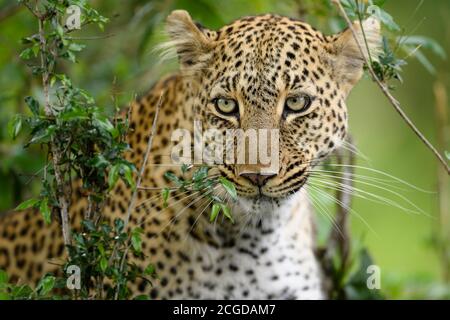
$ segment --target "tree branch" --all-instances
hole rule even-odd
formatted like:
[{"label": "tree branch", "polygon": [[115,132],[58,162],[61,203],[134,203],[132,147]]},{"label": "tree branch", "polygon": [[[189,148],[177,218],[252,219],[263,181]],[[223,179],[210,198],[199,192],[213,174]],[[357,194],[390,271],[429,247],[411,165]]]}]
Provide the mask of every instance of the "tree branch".
[{"label": "tree branch", "polygon": [[[52,136],[50,143],[50,149],[54,172],[57,190],[57,198],[60,211],[64,242],[66,246],[71,244],[71,232],[68,209],[69,211],[69,202],[64,191],[64,175],[60,168],[61,158],[61,153]],[[44,111],[46,116],[50,117],[54,116],[52,107],[51,109],[49,90],[49,79],[50,71],[48,70],[47,57],[48,48],[47,47],[47,42],[45,37],[44,22],[44,18],[39,18],[40,58],[41,59],[42,77],[44,96]]]},{"label": "tree branch", "polygon": [[364,53],[363,47],[359,42],[356,32],[353,27],[353,25],[344,9],[341,4],[340,0],[331,0],[337,7],[344,18],[350,29],[366,64],[370,74],[372,78],[377,84],[380,88],[385,96],[387,97],[391,104],[401,117],[417,136],[432,152],[441,163],[445,169],[448,175],[450,175],[450,168],[447,163],[443,157],[434,147],[413,123],[402,109],[400,104],[391,94],[389,90],[386,86],[377,76],[372,67],[368,58],[367,58],[370,54],[369,50],[366,46],[367,53],[367,57]]}]

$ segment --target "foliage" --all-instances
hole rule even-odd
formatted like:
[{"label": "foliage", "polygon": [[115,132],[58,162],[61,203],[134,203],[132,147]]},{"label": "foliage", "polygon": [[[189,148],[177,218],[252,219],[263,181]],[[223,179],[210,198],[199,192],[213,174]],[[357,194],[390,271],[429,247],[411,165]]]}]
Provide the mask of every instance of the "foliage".
[{"label": "foliage", "polygon": [[35,289],[26,284],[18,285],[20,284],[13,284],[9,282],[9,278],[6,272],[0,269],[0,300],[47,300],[51,299],[53,300],[57,300],[61,298],[59,295],[55,295],[53,291],[57,286],[57,280],[54,276],[50,275],[45,275],[39,282]]},{"label": "foliage", "polygon": [[[17,136],[23,124],[28,125],[30,132],[26,146],[39,145],[48,149],[47,161],[42,179],[42,187],[39,200],[19,205],[18,209],[24,209],[30,206],[39,207],[46,221],[50,222],[49,207],[57,207],[61,205],[58,198],[63,193],[68,192],[70,198],[72,175],[74,174],[82,179],[85,192],[92,203],[91,210],[94,211],[105,199],[106,193],[117,181],[119,176],[130,185],[134,184],[130,173],[134,170],[133,165],[122,158],[122,154],[128,149],[125,139],[128,124],[126,120],[116,117],[113,124],[105,113],[104,109],[96,105],[93,97],[85,90],[75,87],[66,75],[57,71],[63,60],[76,61],[75,53],[82,50],[84,46],[73,41],[69,35],[71,31],[64,26],[61,19],[69,5],[78,5],[83,8],[82,23],[87,24],[94,23],[101,27],[107,20],[82,1],[54,1],[37,2],[41,5],[32,9],[32,1],[21,1],[38,19],[41,26],[39,33],[24,38],[23,42],[27,47],[19,56],[26,60],[34,75],[42,76],[44,91],[47,95],[41,104],[37,98],[29,96],[24,99],[32,114],[13,117],[9,125],[13,139]],[[55,170],[60,171],[65,188],[59,189]],[[57,155],[59,164],[49,160]]]},{"label": "foliage", "polygon": [[[75,298],[85,298],[124,299],[130,296],[127,286],[129,281],[133,281],[138,277],[154,276],[153,268],[142,269],[127,260],[131,243],[131,254],[142,255],[140,237],[142,232],[134,228],[129,236],[122,220],[115,220],[113,228],[101,220],[101,211],[109,192],[120,178],[131,187],[135,186],[133,176],[134,166],[123,158],[123,154],[129,149],[126,139],[128,128],[128,120],[116,116],[111,121],[104,109],[96,104],[94,99],[87,91],[74,86],[68,76],[60,71],[64,66],[64,60],[76,63],[76,53],[84,49],[84,45],[75,42],[70,35],[71,31],[63,22],[63,18],[69,5],[78,5],[82,10],[81,24],[95,24],[102,29],[108,20],[82,0],[69,0],[65,1],[51,0],[34,2],[25,0],[19,2],[29,9],[38,22],[39,28],[38,33],[24,38],[22,42],[27,46],[19,56],[27,61],[33,75],[42,77],[43,99],[27,96],[25,100],[31,115],[18,115],[12,118],[8,126],[12,139],[16,138],[24,125],[28,126],[30,134],[25,147],[37,145],[47,150],[47,162],[43,170],[40,198],[25,200],[15,210],[22,210],[32,207],[38,208],[47,223],[51,223],[52,210],[64,219],[64,202],[69,203],[75,178],[82,182],[82,193],[87,197],[89,205],[82,226],[81,233],[73,233],[73,238],[65,239],[68,251],[68,259],[64,269],[74,264],[82,270],[82,289],[71,293]],[[13,298],[19,295],[15,292],[19,289],[20,298],[38,298],[47,296],[53,287],[49,283],[55,277],[45,277],[34,291],[27,287],[10,286],[7,293]],[[112,284],[104,291],[106,279]]]},{"label": "foliage", "polygon": [[[79,298],[85,299],[89,298],[100,299],[126,299],[130,298],[131,294],[127,285],[140,278],[152,285],[150,278],[156,278],[155,268],[150,264],[144,269],[135,264],[128,261],[129,252],[138,257],[142,257],[142,242],[141,238],[142,230],[138,228],[133,229],[130,234],[126,232],[123,220],[115,219],[113,227],[104,222],[96,224],[89,220],[82,221],[83,232],[74,235],[74,244],[69,246],[69,259],[66,264],[64,270],[73,265],[80,267],[82,277],[80,290],[73,293]],[[139,299],[148,298],[148,296],[140,296]],[[96,289],[93,294],[92,289]]]},{"label": "foliage", "polygon": [[193,172],[191,178],[187,178],[188,172],[193,166],[182,165],[181,169],[182,171],[182,177],[177,177],[173,172],[169,171],[165,172],[165,177],[176,185],[175,189],[166,188],[162,190],[162,195],[165,206],[167,204],[167,200],[171,191],[177,190],[183,192],[187,191],[200,193],[206,195],[207,199],[210,199],[211,204],[210,221],[212,222],[216,220],[220,212],[229,220],[234,223],[230,207],[228,205],[226,199],[215,194],[214,195],[214,190],[217,185],[221,185],[229,197],[233,200],[237,200],[237,192],[234,184],[224,177],[220,176],[208,175],[208,173],[211,168],[207,166],[202,166]]},{"label": "foliage", "polygon": [[[398,25],[393,18],[387,11],[382,8],[389,2],[386,0],[341,0],[341,3],[349,18],[353,21],[357,21],[361,22],[371,16],[375,17],[381,22],[383,29],[382,33],[383,37],[383,42],[382,49],[378,57],[371,61],[372,67],[379,79],[383,82],[388,82],[391,80],[397,80],[402,81],[401,73],[403,68],[407,63],[407,58],[416,58],[430,73],[435,74],[435,68],[424,54],[421,49],[427,49],[442,59],[446,58],[445,50],[434,40],[425,36],[411,35],[406,35],[406,30]],[[324,24],[328,25],[328,28],[334,32],[341,30],[346,27],[346,23],[335,9],[331,2],[327,0],[311,1],[303,1],[299,4],[304,15],[313,19],[319,19]],[[401,53],[407,54],[404,56],[400,56]]]}]

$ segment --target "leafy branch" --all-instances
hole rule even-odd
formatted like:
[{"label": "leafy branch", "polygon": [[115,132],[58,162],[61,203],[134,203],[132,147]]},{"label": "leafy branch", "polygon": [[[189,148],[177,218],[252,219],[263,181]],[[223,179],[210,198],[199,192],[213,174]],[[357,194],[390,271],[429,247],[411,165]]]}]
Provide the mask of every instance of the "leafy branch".
[{"label": "leafy branch", "polygon": [[[437,158],[445,169],[448,175],[450,175],[450,168],[444,158],[413,123],[403,110],[399,102],[394,98],[386,84],[387,83],[382,82],[374,70],[372,61],[370,59],[370,52],[367,43],[363,44],[359,41],[357,34],[349,17],[341,2],[343,0],[332,0],[345,20],[352,33],[360,51],[370,75],[375,82],[380,88],[391,104],[401,117],[417,136]],[[356,0],[356,13],[361,21],[361,14],[358,0]],[[365,39],[363,27],[362,31]]]}]

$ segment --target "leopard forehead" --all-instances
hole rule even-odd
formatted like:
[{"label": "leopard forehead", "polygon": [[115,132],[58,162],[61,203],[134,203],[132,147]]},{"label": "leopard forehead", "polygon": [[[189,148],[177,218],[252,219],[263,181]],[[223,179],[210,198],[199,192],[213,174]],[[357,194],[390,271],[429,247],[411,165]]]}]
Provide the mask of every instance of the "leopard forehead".
[{"label": "leopard forehead", "polygon": [[327,44],[327,39],[324,35],[307,24],[290,18],[273,15],[266,15],[262,16],[248,17],[236,21],[220,29],[215,36],[215,44],[212,52],[207,74],[207,79],[215,75],[217,81],[224,90],[236,89],[239,84],[253,87],[247,94],[254,93],[263,98],[275,97],[282,90],[294,90],[300,87],[315,91],[314,82],[318,81],[326,72],[327,66],[324,52]]},{"label": "leopard forehead", "polygon": [[[251,50],[252,54],[248,56],[258,59],[257,61],[262,62],[268,58],[267,53],[271,51],[279,51],[290,46],[290,50],[294,53],[299,51],[302,46],[307,55],[311,54],[310,49],[317,51],[319,46],[327,41],[326,37],[320,32],[316,30],[308,24],[291,18],[274,15],[264,15],[247,17],[237,20],[232,23],[221,28],[216,34],[216,40],[219,45],[219,50],[224,48],[225,46],[237,54],[241,51]],[[234,57],[229,57],[225,60],[231,59]]]}]

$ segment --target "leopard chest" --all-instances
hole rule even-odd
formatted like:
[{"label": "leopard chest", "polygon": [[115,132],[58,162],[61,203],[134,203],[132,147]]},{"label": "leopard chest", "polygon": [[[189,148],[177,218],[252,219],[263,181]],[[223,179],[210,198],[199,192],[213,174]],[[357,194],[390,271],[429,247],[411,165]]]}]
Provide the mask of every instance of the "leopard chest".
[{"label": "leopard chest", "polygon": [[212,299],[322,299],[320,272],[312,250],[293,244],[285,239],[276,239],[277,235],[272,237],[260,238],[256,240],[249,239],[232,248],[218,250],[205,248],[202,262],[196,265],[194,269],[194,275],[190,280],[191,290],[187,293],[190,298]]},{"label": "leopard chest", "polygon": [[[278,208],[281,212],[257,212],[267,216],[263,220],[255,214],[255,221],[241,227],[237,227],[237,231],[232,229],[222,242],[216,239],[221,245],[215,245],[190,237],[185,237],[183,241],[178,243],[176,249],[170,248],[171,252],[175,252],[185,258],[182,264],[176,257],[170,256],[164,263],[165,267],[160,276],[165,285],[158,289],[158,297],[164,298],[195,299],[319,299],[324,298],[322,289],[321,272],[314,253],[309,216],[310,212],[292,215],[292,206],[285,206]],[[214,235],[215,226],[205,226],[209,233]],[[169,274],[175,267],[177,274]],[[240,212],[234,208],[235,215],[239,216]],[[226,232],[221,230],[222,236]]]}]

